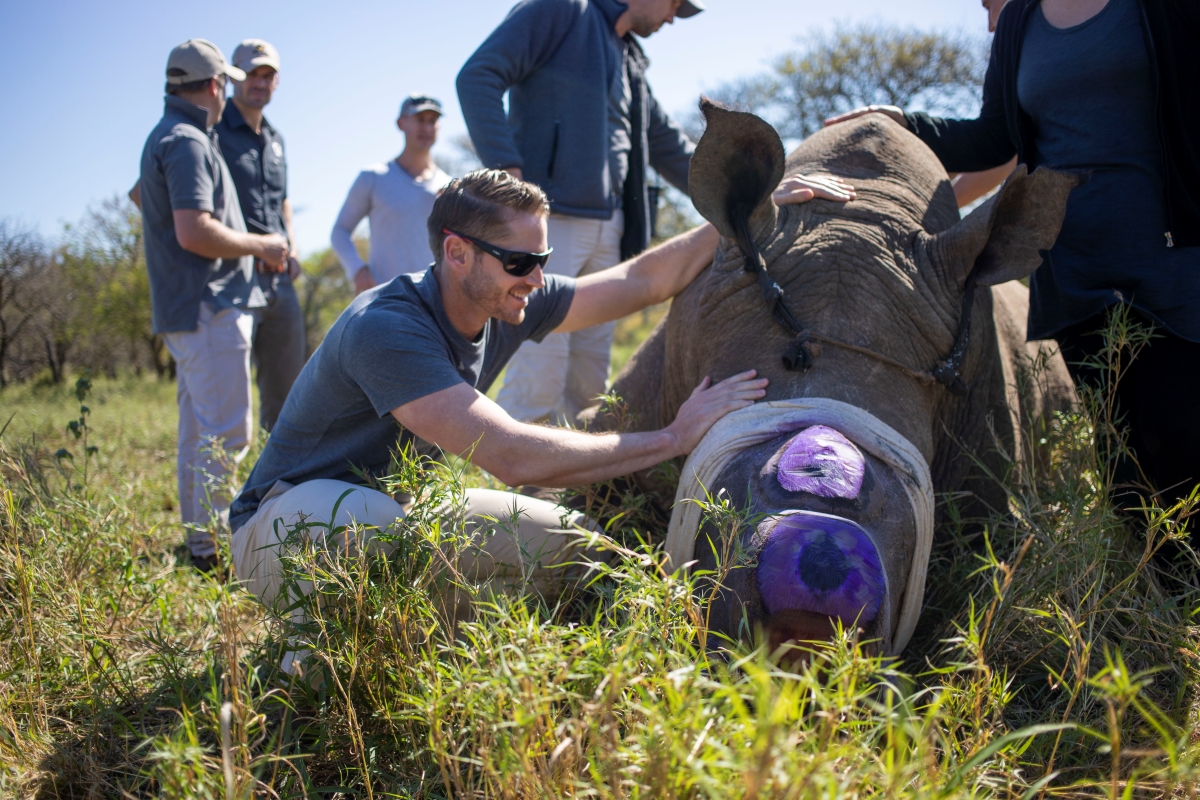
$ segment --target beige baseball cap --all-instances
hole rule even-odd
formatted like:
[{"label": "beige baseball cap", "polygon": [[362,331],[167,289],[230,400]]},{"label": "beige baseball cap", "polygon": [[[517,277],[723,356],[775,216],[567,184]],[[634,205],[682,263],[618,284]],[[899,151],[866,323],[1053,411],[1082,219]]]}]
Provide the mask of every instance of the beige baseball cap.
[{"label": "beige baseball cap", "polygon": [[235,48],[232,58],[232,63],[238,68],[248,73],[263,65],[269,66],[280,72],[280,60],[278,52],[274,46],[264,40],[252,38],[244,40]]},{"label": "beige baseball cap", "polygon": [[222,52],[212,43],[206,40],[197,38],[188,40],[174,48],[169,55],[166,71],[168,85],[179,85],[208,79],[222,75],[227,75],[236,80],[245,80],[245,72],[228,64]]}]

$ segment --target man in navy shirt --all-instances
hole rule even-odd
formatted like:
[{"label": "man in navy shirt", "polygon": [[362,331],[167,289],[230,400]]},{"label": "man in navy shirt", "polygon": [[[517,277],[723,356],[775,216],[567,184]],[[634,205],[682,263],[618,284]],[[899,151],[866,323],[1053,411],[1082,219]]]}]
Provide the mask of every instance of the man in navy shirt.
[{"label": "man in navy shirt", "polygon": [[233,80],[234,93],[217,127],[220,146],[236,187],[242,211],[248,228],[257,233],[278,233],[288,238],[291,249],[286,264],[271,268],[260,260],[255,262],[258,282],[267,304],[257,310],[253,346],[260,400],[260,425],[270,433],[289,391],[303,367],[305,355],[305,330],[303,314],[292,282],[299,274],[298,254],[292,229],[292,209],[287,192],[287,165],[283,138],[262,114],[278,85],[280,64],[278,52],[270,43],[257,39],[246,39],[234,50],[233,65],[246,73],[246,80]]}]

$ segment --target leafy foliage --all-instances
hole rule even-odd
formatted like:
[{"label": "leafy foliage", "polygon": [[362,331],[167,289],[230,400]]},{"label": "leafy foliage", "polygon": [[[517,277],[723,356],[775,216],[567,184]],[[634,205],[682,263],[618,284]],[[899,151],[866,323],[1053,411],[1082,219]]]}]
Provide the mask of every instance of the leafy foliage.
[{"label": "leafy foliage", "polygon": [[771,122],[785,139],[803,139],[822,127],[824,119],[863,105],[884,104],[948,114],[967,114],[977,108],[986,60],[985,44],[968,36],[888,26],[865,24],[835,27],[830,33],[816,33],[801,39],[799,49],[778,58],[768,72],[719,87],[711,92],[713,98],[758,114]]},{"label": "leafy foliage", "polygon": [[[174,365],[161,337],[153,333],[149,278],[146,267],[140,213],[125,198],[114,198],[89,211],[80,223],[66,226],[60,240],[54,245],[8,221],[0,221],[0,387],[43,376],[51,383],[62,383],[72,367],[115,378],[119,371],[151,369],[158,378],[174,377]],[[353,297],[353,289],[331,249],[315,253],[304,261],[297,289],[306,324],[307,354],[311,354],[337,316]]]}]

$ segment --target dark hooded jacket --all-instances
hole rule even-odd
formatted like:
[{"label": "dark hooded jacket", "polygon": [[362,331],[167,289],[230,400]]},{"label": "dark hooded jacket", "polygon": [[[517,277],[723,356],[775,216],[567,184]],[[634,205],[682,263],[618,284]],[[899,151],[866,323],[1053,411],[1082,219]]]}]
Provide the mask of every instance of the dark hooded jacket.
[{"label": "dark hooded jacket", "polygon": [[[520,167],[524,178],[544,188],[554,212],[577,217],[611,219],[614,207],[610,165],[609,111],[611,79],[616,68],[626,70],[629,78],[631,147],[628,172],[620,205],[626,217],[621,257],[626,258],[644,249],[649,242],[651,209],[646,178],[651,167],[686,194],[693,144],[657,103],[644,76],[648,61],[633,36],[617,37],[613,26],[626,6],[618,0],[522,0],[467,61],[456,79],[459,99],[472,141],[484,166],[499,169]],[[502,96],[509,91],[509,112],[505,113]]]}]

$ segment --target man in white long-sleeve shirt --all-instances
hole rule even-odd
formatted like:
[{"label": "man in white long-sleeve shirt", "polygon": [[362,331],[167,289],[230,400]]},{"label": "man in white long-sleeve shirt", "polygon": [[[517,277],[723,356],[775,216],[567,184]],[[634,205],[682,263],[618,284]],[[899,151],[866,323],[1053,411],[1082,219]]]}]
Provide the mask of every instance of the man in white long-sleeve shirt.
[{"label": "man in white long-sleeve shirt", "polygon": [[[432,162],[431,149],[436,142],[442,110],[440,102],[428,96],[413,95],[403,100],[396,126],[405,134],[405,147],[400,156],[387,163],[369,166],[358,175],[336,220],[331,237],[332,246],[353,284],[357,294],[404,274],[424,271],[432,261],[426,230],[426,222],[437,196],[452,179]],[[369,218],[370,244],[368,261],[363,260],[353,243],[353,231],[364,218]]]}]

